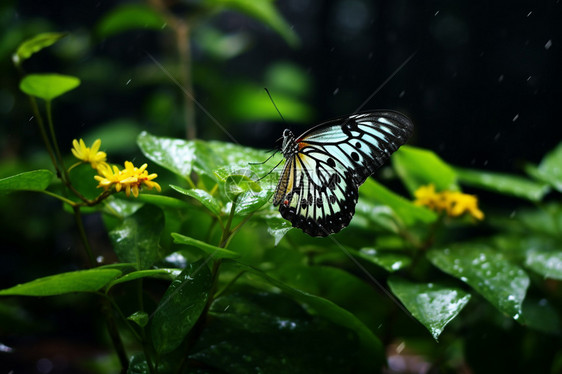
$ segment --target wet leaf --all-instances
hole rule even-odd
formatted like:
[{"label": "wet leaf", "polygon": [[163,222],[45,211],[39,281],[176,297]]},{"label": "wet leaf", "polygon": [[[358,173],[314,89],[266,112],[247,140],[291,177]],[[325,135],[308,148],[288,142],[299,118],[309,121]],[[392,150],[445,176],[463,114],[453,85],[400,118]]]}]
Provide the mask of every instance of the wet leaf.
[{"label": "wet leaf", "polygon": [[562,280],[562,251],[553,251],[538,248],[527,251],[525,262],[525,265],[531,269],[547,278]]},{"label": "wet leaf", "polygon": [[321,373],[337,373],[353,371],[360,372],[358,361],[358,339],[352,331],[331,322],[322,317],[308,314],[300,305],[282,294],[239,292],[218,298],[213,302],[210,313],[212,317],[199,342],[194,348],[195,353],[189,358],[203,363],[214,371],[229,373]]},{"label": "wet leaf", "polygon": [[152,161],[176,174],[183,178],[188,178],[191,172],[194,161],[196,157],[196,148],[194,142],[188,142],[184,140],[178,139],[159,137],[154,136],[146,132],[142,132],[137,139],[137,143],[145,156]]},{"label": "wet leaf", "polygon": [[59,295],[76,292],[96,292],[122,273],[116,269],[91,269],[86,270],[63,273],[36,279],[32,281],[14,286],[8,289],[0,290],[0,295],[38,296],[50,296]]},{"label": "wet leaf", "polygon": [[500,311],[517,320],[522,316],[521,306],[530,282],[528,275],[520,268],[506,259],[502,254],[483,245],[466,243],[449,248],[432,250],[427,254],[428,258],[435,266],[468,284],[483,296]]},{"label": "wet leaf", "polygon": [[421,185],[434,184],[437,191],[448,190],[456,191],[460,189],[457,184],[457,176],[455,170],[449,165],[439,158],[434,152],[427,150],[410,146],[402,146],[392,157],[392,164],[412,195]]},{"label": "wet leaf", "polygon": [[241,256],[238,253],[222,248],[214,246],[193,238],[189,237],[176,233],[171,233],[175,243],[193,246],[200,249],[209,255],[216,259],[221,258],[237,258]]},{"label": "wet leaf", "polygon": [[171,284],[166,292],[163,296],[152,318],[151,332],[154,348],[159,354],[168,353],[176,349],[195,324],[204,308],[207,301],[212,284],[212,275],[204,260],[188,265],[182,272]]},{"label": "wet leaf", "polygon": [[173,280],[179,275],[181,271],[177,269],[149,269],[147,270],[134,271],[125,275],[114,280],[109,284],[107,288],[108,290],[115,285],[135,280],[150,277],[148,278],[153,278],[169,280]]},{"label": "wet leaf", "polygon": [[8,177],[0,179],[0,192],[19,191],[43,191],[48,187],[54,175],[50,170],[41,169],[22,173]]},{"label": "wet leaf", "polygon": [[359,193],[362,197],[376,203],[387,206],[391,208],[395,216],[403,225],[408,226],[412,225],[418,222],[427,223],[431,223],[437,219],[437,214],[425,208],[415,205],[412,201],[408,200],[401,196],[396,194],[375,181],[369,177],[361,187]]},{"label": "wet leaf", "polygon": [[417,320],[427,328],[436,341],[448,323],[456,317],[468,302],[472,296],[459,288],[448,286],[436,283],[413,283],[398,277],[392,277],[388,282],[391,290]]},{"label": "wet leaf", "polygon": [[268,233],[273,236],[274,240],[274,245],[277,246],[284,236],[293,228],[292,223],[282,218],[278,213],[274,215],[268,215],[264,217],[266,223],[268,227]]},{"label": "wet leaf", "polygon": [[192,197],[198,201],[206,208],[212,213],[216,216],[220,216],[221,212],[221,206],[219,202],[211,195],[206,191],[199,189],[185,189],[179,186],[171,185],[171,188],[182,194]]},{"label": "wet leaf", "polygon": [[297,301],[306,304],[316,311],[317,314],[337,324],[353,330],[358,335],[360,343],[360,355],[369,355],[373,358],[369,364],[377,368],[382,361],[382,347],[381,343],[375,335],[356,317],[348,311],[340,307],[331,301],[302,291],[291,287],[259,270],[247,265],[237,263],[237,266],[252,274],[254,274],[263,279]]},{"label": "wet leaf", "polygon": [[146,269],[159,259],[159,244],[161,232],[164,228],[164,217],[161,209],[151,205],[146,205],[130,216],[124,219],[122,223],[116,228],[109,232],[109,236],[114,246],[117,255],[121,261],[135,263],[137,270]]},{"label": "wet leaf", "polygon": [[541,299],[539,300],[527,298],[523,304],[523,313],[526,326],[530,327],[547,334],[559,335],[561,331],[560,319],[557,310],[547,299]]},{"label": "wet leaf", "polygon": [[543,197],[550,189],[548,185],[543,183],[538,183],[528,179],[514,175],[458,168],[454,168],[461,183],[471,186],[486,189],[495,192],[527,199],[536,202],[540,201]]},{"label": "wet leaf", "polygon": [[20,44],[12,58],[15,64],[19,65],[25,60],[31,57],[35,53],[54,44],[59,40],[67,35],[66,33],[47,32],[39,34],[27,40]]},{"label": "wet leaf", "polygon": [[144,327],[148,324],[149,320],[149,314],[143,311],[137,311],[129,316],[127,319],[135,323],[140,327]]},{"label": "wet leaf", "polygon": [[50,101],[79,86],[80,84],[80,79],[71,76],[56,74],[30,74],[25,76],[20,83],[20,89],[26,94],[46,100],[46,101]]},{"label": "wet leaf", "polygon": [[413,262],[411,256],[392,250],[378,250],[374,248],[365,248],[361,248],[358,252],[351,252],[355,255],[365,260],[375,264],[383,268],[389,272],[394,272],[399,270],[408,266]]}]

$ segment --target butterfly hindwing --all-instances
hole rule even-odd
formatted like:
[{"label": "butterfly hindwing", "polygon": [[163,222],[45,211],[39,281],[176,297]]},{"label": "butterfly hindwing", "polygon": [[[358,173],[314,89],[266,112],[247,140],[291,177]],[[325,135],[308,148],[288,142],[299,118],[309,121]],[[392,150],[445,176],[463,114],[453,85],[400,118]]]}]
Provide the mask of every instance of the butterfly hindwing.
[{"label": "butterfly hindwing", "polygon": [[288,129],[284,134],[282,152],[287,160],[279,181],[273,203],[278,206],[281,215],[306,233],[313,236],[325,236],[339,231],[348,225],[353,216],[358,197],[358,188],[396,149],[406,142],[413,130],[413,125],[406,117],[396,112],[380,111],[349,116],[324,123],[309,130],[296,139]]}]

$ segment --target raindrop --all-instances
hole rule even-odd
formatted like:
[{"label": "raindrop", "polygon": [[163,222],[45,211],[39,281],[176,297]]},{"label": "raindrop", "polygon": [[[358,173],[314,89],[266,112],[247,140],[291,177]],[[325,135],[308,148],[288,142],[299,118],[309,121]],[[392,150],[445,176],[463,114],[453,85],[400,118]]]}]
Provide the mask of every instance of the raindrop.
[{"label": "raindrop", "polygon": [[533,12],[531,11],[530,10],[526,16],[527,18],[530,17]]},{"label": "raindrop", "polygon": [[546,43],[544,47],[547,50],[551,48],[552,44],[552,40],[549,39]]},{"label": "raindrop", "polygon": [[498,141],[500,137],[500,136],[501,135],[499,131],[494,137],[494,141]]},{"label": "raindrop", "polygon": [[99,264],[103,263],[104,259],[104,257],[103,256],[99,256],[96,258],[96,262]]},{"label": "raindrop", "polygon": [[129,84],[132,80],[133,79],[130,79],[126,82],[126,86],[129,85]]},{"label": "raindrop", "polygon": [[399,95],[399,98],[403,98],[405,95],[405,90],[402,90]]},{"label": "raindrop", "polygon": [[400,354],[404,349],[405,347],[405,343],[403,340],[396,348],[396,353]]},{"label": "raindrop", "polygon": [[510,216],[508,217],[513,218],[516,216],[516,210],[513,210],[510,215]]},{"label": "raindrop", "polygon": [[509,301],[515,301],[516,297],[513,295],[509,295],[508,298]]},{"label": "raindrop", "polygon": [[467,278],[463,276],[464,277],[460,277],[460,280],[464,282],[467,282],[468,280],[468,278]]},{"label": "raindrop", "polygon": [[334,96],[338,94],[339,92],[339,88],[336,88],[333,92],[333,94]]},{"label": "raindrop", "polygon": [[32,116],[29,118],[29,122],[31,122],[34,118],[34,116]]},{"label": "raindrop", "polygon": [[438,9],[434,14],[434,16],[437,16],[438,15],[440,11]]},{"label": "raindrop", "polygon": [[518,315],[520,314],[515,314],[513,317],[513,319],[518,320],[520,316]]},{"label": "raindrop", "polygon": [[512,122],[514,122],[519,118],[519,114],[517,114],[513,117]]},{"label": "raindrop", "polygon": [[502,73],[498,78],[498,82],[502,82],[504,80],[504,76]]}]

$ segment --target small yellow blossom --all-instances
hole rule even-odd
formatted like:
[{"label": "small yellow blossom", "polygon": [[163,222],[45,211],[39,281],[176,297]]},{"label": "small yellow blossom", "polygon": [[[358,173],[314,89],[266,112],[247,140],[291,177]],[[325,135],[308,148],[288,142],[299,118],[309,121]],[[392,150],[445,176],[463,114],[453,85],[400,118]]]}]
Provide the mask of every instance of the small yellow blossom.
[{"label": "small yellow blossom", "polygon": [[100,139],[95,140],[91,148],[87,147],[82,139],[78,140],[74,139],[73,144],[72,152],[74,156],[83,162],[88,162],[94,170],[100,167],[108,167],[106,160],[107,156],[105,152],[99,151],[101,143]]},{"label": "small yellow blossom", "polygon": [[484,214],[478,207],[478,200],[476,196],[454,191],[448,191],[436,192],[433,184],[419,187],[414,193],[415,199],[414,204],[421,206],[425,206],[437,212],[446,212],[446,214],[452,217],[456,217],[467,213],[476,219],[481,220],[484,218]]},{"label": "small yellow blossom", "polygon": [[150,189],[155,188],[158,192],[162,191],[160,185],[152,180],[158,177],[156,173],[149,174],[146,170],[148,164],[144,164],[139,168],[135,167],[131,161],[125,161],[125,169],[119,170],[116,166],[98,169],[101,175],[94,177],[99,183],[97,188],[101,187],[107,190],[114,185],[116,191],[118,192],[124,189],[127,196],[129,197],[132,191],[133,197],[138,197],[140,189],[143,185]]}]

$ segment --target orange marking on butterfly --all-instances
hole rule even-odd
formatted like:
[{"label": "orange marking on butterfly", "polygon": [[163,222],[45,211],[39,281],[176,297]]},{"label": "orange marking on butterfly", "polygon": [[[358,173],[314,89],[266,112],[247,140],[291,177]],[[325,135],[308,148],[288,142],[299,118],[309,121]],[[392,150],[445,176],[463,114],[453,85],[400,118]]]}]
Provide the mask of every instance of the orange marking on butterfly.
[{"label": "orange marking on butterfly", "polygon": [[307,146],[309,146],[309,144],[305,142],[298,142],[298,149],[299,151],[303,148]]}]

